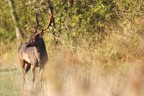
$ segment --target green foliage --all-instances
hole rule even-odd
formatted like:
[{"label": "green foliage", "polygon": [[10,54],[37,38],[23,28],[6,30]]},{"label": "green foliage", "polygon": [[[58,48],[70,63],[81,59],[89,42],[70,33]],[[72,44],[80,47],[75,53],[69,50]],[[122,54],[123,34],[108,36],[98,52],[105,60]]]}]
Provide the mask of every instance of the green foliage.
[{"label": "green foliage", "polygon": [[[142,15],[144,10],[144,4],[142,0],[137,1],[133,0],[91,0],[87,1],[85,0],[77,0],[72,3],[69,1],[64,2],[58,0],[51,1],[52,3],[53,9],[53,13],[55,20],[56,29],[64,36],[67,38],[67,41],[71,40],[75,42],[75,41],[79,40],[76,38],[80,37],[78,38],[84,39],[93,38],[92,42],[96,40],[101,41],[107,30],[107,26],[111,25],[115,25],[117,24],[121,26],[121,24],[130,20],[133,22],[133,19],[138,17]],[[47,26],[48,21],[47,20],[47,15],[49,8],[47,4],[46,0],[41,4],[37,1],[21,0],[16,0],[18,1],[14,1],[16,10],[20,23],[20,27],[21,27],[24,34],[25,35],[29,35],[30,32],[29,32],[32,27],[35,23],[35,12],[38,12],[40,15],[40,21],[43,26]],[[7,1],[1,1],[0,4],[1,4],[0,11],[0,29],[1,39],[8,38],[14,38],[15,36],[14,28],[14,24],[11,18],[10,9],[7,3]]]},{"label": "green foliage", "polygon": [[[84,83],[85,85],[85,81],[90,80],[90,83],[93,84],[91,81],[99,80],[99,78],[104,78],[102,84],[108,81],[107,76],[101,73],[107,73],[107,74],[111,72],[116,73],[125,73],[129,70],[130,77],[132,72],[136,73],[135,66],[139,66],[139,63],[143,62],[144,55],[143,48],[143,37],[140,35],[144,32],[142,28],[140,23],[144,18],[140,19],[144,11],[144,4],[143,0],[74,0],[73,4],[70,1],[72,0],[51,0],[53,8],[52,12],[55,19],[55,26],[57,30],[56,33],[59,32],[61,36],[60,38],[54,38],[52,34],[48,31],[46,31],[44,37],[47,50],[49,54],[49,63],[46,71],[51,76],[44,76],[56,84],[56,86],[64,86],[61,84],[65,84],[70,85],[66,81],[70,81],[71,85],[74,83],[66,77],[63,83],[61,79],[64,72],[65,76],[70,76],[69,71],[73,74],[80,72],[79,78],[84,77]],[[10,8],[7,3],[7,0],[2,0],[0,3],[0,44],[1,48],[0,53],[1,60],[0,61],[1,66],[0,71],[1,71],[0,86],[2,86],[0,89],[0,96],[16,96],[20,96],[20,86],[23,80],[17,81],[17,78],[21,78],[16,69],[11,72],[3,69],[10,69],[13,67],[18,67],[17,62],[18,60],[16,55],[18,48],[15,38],[15,27],[11,17]],[[31,32],[30,31],[35,23],[35,12],[39,13],[40,24],[45,28],[47,27],[48,23],[47,14],[49,10],[46,0],[41,4],[40,3],[41,0],[13,0],[18,17],[24,36],[30,36]],[[91,77],[91,79],[83,76],[81,73],[85,73],[87,70],[89,74],[85,74]],[[48,88],[44,86],[43,90],[44,89],[51,89],[48,83]],[[58,40],[58,43],[56,47],[54,41]],[[128,78],[121,83],[125,84]],[[118,80],[119,75],[115,77],[117,81]],[[142,76],[138,73],[134,75]],[[93,85],[87,86],[94,88]],[[88,89],[83,88],[84,92]],[[128,86],[127,86],[127,88],[134,89]],[[141,71],[142,66],[139,70],[137,71]],[[45,93],[45,91],[42,90],[42,93]],[[111,74],[113,78],[114,74]],[[92,78],[97,76],[98,78]],[[46,91],[46,93],[52,90]],[[64,92],[62,89],[60,92]],[[92,74],[95,74],[95,76],[91,75]],[[46,34],[49,32],[51,34]],[[57,46],[62,44],[62,46]],[[119,89],[117,89],[119,94]],[[65,89],[69,88],[69,86],[66,88]],[[54,86],[52,89],[55,89]],[[106,78],[102,77],[106,76]],[[97,81],[95,84],[97,85]],[[101,86],[101,82],[99,85]]]}]

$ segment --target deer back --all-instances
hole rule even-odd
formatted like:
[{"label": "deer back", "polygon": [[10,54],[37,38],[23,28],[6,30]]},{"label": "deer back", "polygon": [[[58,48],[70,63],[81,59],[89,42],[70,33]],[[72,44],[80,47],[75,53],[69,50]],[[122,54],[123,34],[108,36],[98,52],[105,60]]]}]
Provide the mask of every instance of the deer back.
[{"label": "deer back", "polygon": [[47,62],[48,58],[46,50],[45,45],[43,38],[39,36],[39,34],[35,35],[34,37],[32,36],[29,41],[22,44],[21,45],[19,48],[19,57],[20,59],[25,61],[26,62],[31,63],[29,64],[34,64],[38,65],[38,63],[43,64],[45,64]]}]

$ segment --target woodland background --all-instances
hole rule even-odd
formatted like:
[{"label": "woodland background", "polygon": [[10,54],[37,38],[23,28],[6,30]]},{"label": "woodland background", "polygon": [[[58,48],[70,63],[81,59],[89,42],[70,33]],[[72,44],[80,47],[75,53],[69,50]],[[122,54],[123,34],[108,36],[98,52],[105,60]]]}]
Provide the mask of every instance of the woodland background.
[{"label": "woodland background", "polygon": [[[1,0],[0,3],[0,62],[0,96],[19,96],[25,94],[24,96],[143,96],[144,94],[144,25],[144,0]],[[32,90],[31,88],[31,72],[28,73],[27,88],[24,90],[21,89],[22,83],[22,75],[21,71],[19,67],[18,60],[17,51],[20,43],[27,41],[30,36],[32,31],[35,24],[35,15],[36,11],[39,15],[40,24],[45,28],[48,26],[48,13],[53,14],[54,18],[53,26],[50,26],[48,30],[44,33],[44,38],[46,46],[49,56],[49,60],[45,69],[43,85],[42,89],[39,89],[39,85],[38,82]]]}]

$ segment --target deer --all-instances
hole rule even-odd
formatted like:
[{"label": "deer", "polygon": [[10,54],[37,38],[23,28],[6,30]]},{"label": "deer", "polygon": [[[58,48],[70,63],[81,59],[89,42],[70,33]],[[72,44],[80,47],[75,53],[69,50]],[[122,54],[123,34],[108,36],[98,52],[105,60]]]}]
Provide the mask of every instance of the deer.
[{"label": "deer", "polygon": [[[48,55],[46,49],[45,43],[43,39],[43,34],[46,29],[43,29],[39,23],[38,18],[38,14],[36,14],[36,26],[34,26],[34,31],[33,33],[28,40],[28,41],[25,42],[20,45],[18,51],[18,55],[20,63],[21,69],[22,69],[23,77],[23,86],[24,88],[25,81],[25,77],[27,72],[31,69],[32,71],[32,80],[34,83],[35,79],[35,71],[36,67],[40,67],[40,78],[42,82],[42,78],[45,65],[47,63],[48,59]],[[37,29],[39,26],[42,29],[41,32],[38,32]]]}]

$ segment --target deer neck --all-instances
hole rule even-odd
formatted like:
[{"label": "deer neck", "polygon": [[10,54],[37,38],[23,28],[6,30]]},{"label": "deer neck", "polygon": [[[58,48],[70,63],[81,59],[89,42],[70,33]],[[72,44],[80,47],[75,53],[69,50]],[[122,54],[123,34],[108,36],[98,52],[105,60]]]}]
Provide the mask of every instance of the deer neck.
[{"label": "deer neck", "polygon": [[45,47],[44,48],[34,47],[34,53],[37,59],[39,64],[42,63],[43,59],[42,61],[43,55],[44,57],[46,53],[47,55]]},{"label": "deer neck", "polygon": [[34,49],[35,51],[41,54],[46,52],[46,50],[45,46],[35,46]]}]

